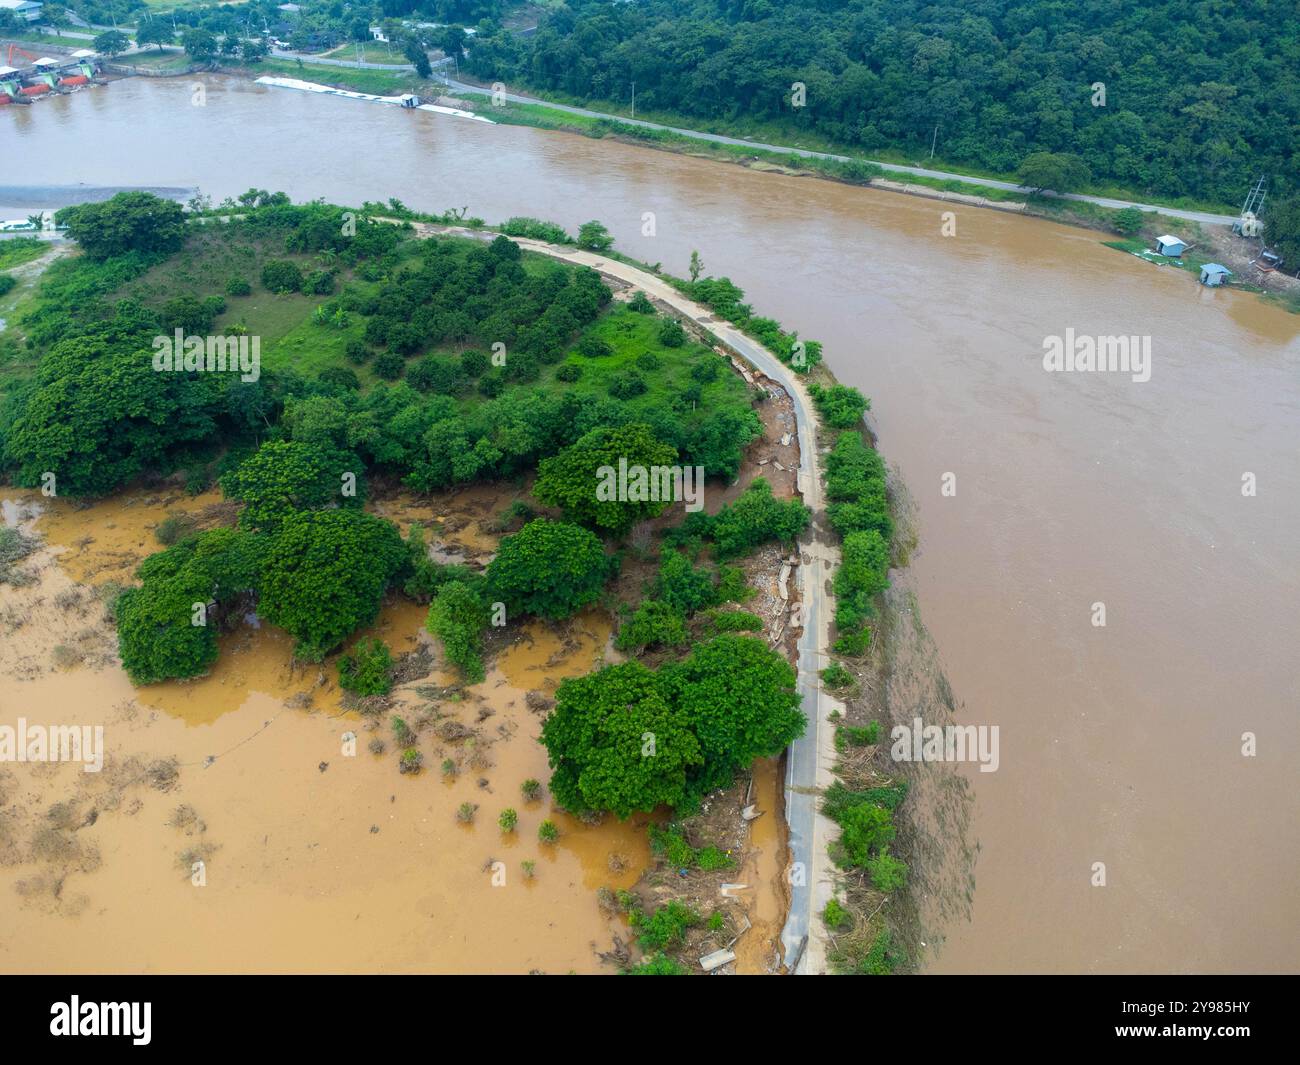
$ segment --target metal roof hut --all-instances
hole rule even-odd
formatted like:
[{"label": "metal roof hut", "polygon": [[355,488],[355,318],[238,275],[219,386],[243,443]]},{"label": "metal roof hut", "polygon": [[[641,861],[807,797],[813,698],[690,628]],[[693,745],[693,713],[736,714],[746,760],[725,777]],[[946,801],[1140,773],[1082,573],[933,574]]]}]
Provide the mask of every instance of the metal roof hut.
[{"label": "metal roof hut", "polygon": [[1200,283],[1210,287],[1218,287],[1225,283],[1231,276],[1231,271],[1219,263],[1207,263],[1200,269]]},{"label": "metal roof hut", "polygon": [[1185,242],[1174,236],[1167,234],[1156,239],[1156,252],[1162,255],[1174,257],[1181,257],[1187,246]]}]

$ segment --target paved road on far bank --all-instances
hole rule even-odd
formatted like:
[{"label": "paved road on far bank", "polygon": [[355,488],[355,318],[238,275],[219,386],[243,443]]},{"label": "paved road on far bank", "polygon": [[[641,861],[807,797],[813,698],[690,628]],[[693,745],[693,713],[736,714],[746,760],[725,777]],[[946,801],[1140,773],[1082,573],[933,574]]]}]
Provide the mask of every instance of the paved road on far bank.
[{"label": "paved road on far bank", "polygon": [[[604,113],[507,92],[504,97],[511,102],[540,105],[581,116],[606,119],[650,129],[664,130],[699,140],[756,149],[806,158],[818,158],[844,162],[853,161],[852,157],[767,143],[671,126]],[[1063,194],[1047,193],[1045,195],[1117,209],[1134,206],[1144,211],[1157,211],[1166,216],[1211,224],[1231,225],[1238,217],[1083,194]],[[888,172],[942,180],[955,180],[977,186],[1027,194],[1029,190],[1013,182],[971,176],[913,166],[864,159],[857,161],[867,162]],[[445,84],[457,93],[492,95],[492,89],[467,84],[448,77]]]}]

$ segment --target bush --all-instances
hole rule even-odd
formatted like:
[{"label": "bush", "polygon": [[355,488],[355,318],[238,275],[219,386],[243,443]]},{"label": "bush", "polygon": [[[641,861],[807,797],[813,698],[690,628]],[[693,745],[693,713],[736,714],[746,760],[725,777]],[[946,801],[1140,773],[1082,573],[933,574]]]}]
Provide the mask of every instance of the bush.
[{"label": "bush", "polygon": [[581,365],[573,363],[565,363],[558,368],[555,375],[557,380],[570,383],[578,380],[582,374],[582,369]]},{"label": "bush", "polygon": [[690,971],[686,966],[662,953],[656,953],[646,957],[640,962],[624,971],[624,975],[690,975]]},{"label": "bush", "polygon": [[854,429],[859,425],[866,411],[870,406],[870,402],[858,389],[838,384],[826,388],[814,382],[809,389],[817,409],[823,420],[828,426],[841,429]]},{"label": "bush", "polygon": [[7,273],[0,272],[0,296],[6,295],[9,292],[16,286],[17,282],[15,277]]},{"label": "bush", "polygon": [[638,934],[638,944],[644,951],[659,950],[679,947],[684,944],[687,930],[701,922],[702,918],[693,908],[677,900],[672,900],[649,915],[634,910],[629,916],[629,923]]},{"label": "bush", "polygon": [[405,359],[395,352],[384,352],[376,358],[373,364],[373,369],[377,376],[389,381],[393,381],[401,377],[405,367]]},{"label": "bush", "polygon": [[608,393],[616,399],[625,400],[634,398],[645,393],[648,389],[646,382],[636,370],[624,370],[612,376],[608,386]]},{"label": "bush", "polygon": [[236,297],[242,297],[250,295],[252,290],[250,282],[245,278],[238,276],[232,276],[227,281],[225,287],[225,291],[229,296]]},{"label": "bush", "polygon": [[679,646],[687,642],[688,636],[684,621],[679,611],[669,604],[659,600],[647,599],[640,604],[635,613],[620,629],[614,646],[621,651],[636,651],[650,645]]},{"label": "bush", "polygon": [[168,514],[158,525],[155,529],[155,539],[164,546],[170,546],[194,531],[196,526],[194,518],[186,513]]},{"label": "bush", "polygon": [[646,372],[653,372],[659,369],[661,365],[661,361],[658,355],[650,351],[646,351],[639,355],[636,360],[636,365],[638,369]]},{"label": "bush", "polygon": [[328,295],[334,292],[335,284],[335,275],[333,271],[327,270],[316,270],[307,275],[302,282],[302,291],[307,294],[320,295]]},{"label": "bush", "polygon": [[391,675],[392,658],[388,646],[378,638],[358,643],[351,654],[342,655],[338,664],[340,688],[361,696],[386,695],[391,689],[392,680]]},{"label": "bush", "polygon": [[834,663],[821,671],[821,676],[826,685],[833,689],[844,688],[853,683],[853,674],[840,663]]},{"label": "bush", "polygon": [[823,920],[826,925],[832,932],[847,930],[852,921],[851,914],[833,896],[827,903],[822,914]]},{"label": "bush", "polygon": [[637,313],[646,314],[652,314],[656,313],[653,303],[643,291],[637,290],[628,304],[629,309]]},{"label": "bush", "polygon": [[582,356],[590,358],[597,358],[609,356],[613,353],[613,349],[608,343],[593,335],[586,335],[578,343],[575,350]]},{"label": "bush", "polygon": [[541,843],[546,844],[553,844],[559,839],[559,831],[557,826],[553,822],[548,819],[541,822],[538,829],[538,838]]},{"label": "bush", "polygon": [[674,318],[665,318],[658,329],[658,340],[663,346],[671,348],[678,348],[683,346],[687,340],[686,334],[680,323]]},{"label": "bush", "polygon": [[348,360],[356,365],[362,365],[370,358],[372,351],[366,344],[359,340],[349,339],[345,347],[345,354]]},{"label": "bush", "polygon": [[512,808],[506,808],[500,815],[498,819],[498,824],[503,833],[508,833],[513,831],[517,828],[518,818],[517,811]]},{"label": "bush", "polygon": [[273,293],[282,294],[297,292],[303,287],[303,277],[301,271],[295,263],[285,260],[277,260],[266,263],[261,272],[261,280],[264,287]]},{"label": "bush", "polygon": [[446,658],[458,667],[469,683],[481,682],[485,675],[481,657],[481,635],[489,620],[487,608],[477,589],[462,581],[451,581],[442,585],[430,607],[426,623],[427,629],[442,641]]},{"label": "bush", "polygon": [[542,793],[542,786],[538,780],[531,778],[527,778],[521,785],[521,793],[525,801],[532,802],[538,801],[541,797]]},{"label": "bush", "polygon": [[484,352],[472,349],[463,352],[460,357],[460,363],[462,371],[467,377],[478,378],[490,368],[490,359]]},{"label": "bush", "polygon": [[1136,236],[1141,230],[1144,222],[1143,213],[1138,207],[1127,207],[1116,212],[1112,219],[1115,230],[1119,233],[1126,236]]}]

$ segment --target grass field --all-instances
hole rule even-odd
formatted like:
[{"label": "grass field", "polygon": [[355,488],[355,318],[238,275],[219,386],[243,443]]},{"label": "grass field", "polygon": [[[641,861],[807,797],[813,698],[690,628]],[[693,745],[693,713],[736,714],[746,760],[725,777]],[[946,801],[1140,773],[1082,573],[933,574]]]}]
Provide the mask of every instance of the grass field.
[{"label": "grass field", "polygon": [[[401,50],[380,42],[375,41],[360,44],[361,59],[366,62],[400,65],[410,65]],[[325,58],[350,61],[357,59],[357,45],[351,41],[321,55]]]},{"label": "grass field", "polygon": [[0,240],[0,270],[7,270],[40,257],[50,246],[47,242],[31,237],[17,237]]}]

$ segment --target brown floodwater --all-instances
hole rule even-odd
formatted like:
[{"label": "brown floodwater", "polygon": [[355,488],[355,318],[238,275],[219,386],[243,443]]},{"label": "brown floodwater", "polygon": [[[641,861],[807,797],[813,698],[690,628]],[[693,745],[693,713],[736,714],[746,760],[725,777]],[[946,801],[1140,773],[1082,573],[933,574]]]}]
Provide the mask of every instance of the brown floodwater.
[{"label": "brown floodwater", "polygon": [[[967,773],[975,798],[971,832],[979,847],[971,915],[931,928],[931,971],[1295,970],[1300,901],[1291,884],[1300,846],[1294,767],[1300,754],[1295,638],[1300,629],[1300,571],[1294,534],[1300,520],[1300,319],[1243,292],[1202,290],[1188,273],[1151,266],[1102,246],[1098,234],[1016,216],[780,175],[574,136],[483,124],[211,77],[204,107],[191,107],[190,80],[129,80],[0,114],[2,155],[31,161],[51,183],[199,185],[217,199],[254,186],[348,203],[396,197],[422,210],[464,206],[490,221],[525,213],[566,225],[600,218],[627,253],[682,274],[694,249],[710,274],[732,276],[760,311],[822,342],[834,373],[873,396],[872,425],[915,500],[921,540],[908,576],[966,723],[1000,727],[999,770]],[[469,903],[439,877],[424,896],[394,902],[386,864],[372,861],[366,843],[414,871],[446,842],[421,852],[386,830],[357,846],[350,823],[307,847],[244,855],[243,897],[284,917],[261,925],[270,939],[299,929],[332,862],[357,865],[356,914],[331,901],[339,936],[364,936],[365,913],[377,905],[406,905],[414,942],[372,963],[410,968],[441,929],[427,913]],[[329,775],[358,772],[296,734],[303,764],[286,768],[250,742],[272,791],[249,788],[250,816],[290,816],[322,791],[345,806]],[[1066,333],[1151,336],[1152,378],[1043,371],[1043,338]],[[269,707],[220,717],[194,753],[220,750],[270,715]],[[182,884],[147,901],[171,922],[204,903]],[[238,962],[226,952],[258,936],[220,937],[194,953],[194,965]],[[533,898],[553,879],[587,879],[576,856],[565,874],[542,865]],[[275,899],[270,884],[282,873],[299,889],[301,910]],[[584,954],[561,927],[546,962]],[[480,918],[502,919],[501,893],[482,897]],[[421,784],[400,779],[388,789],[405,805]],[[160,734],[194,737],[170,717],[159,716]],[[956,210],[956,235],[943,237],[941,211]],[[275,728],[306,729],[312,718],[279,717]],[[1257,755],[1242,757],[1242,733],[1256,734]],[[1091,886],[1096,862],[1106,863],[1106,887]],[[1096,602],[1106,604],[1106,627],[1090,623]],[[956,474],[956,495],[940,494],[944,474]],[[1242,495],[1243,474],[1255,474],[1257,495]],[[53,675],[35,686],[88,683]],[[498,929],[501,944],[520,934],[514,924]],[[306,968],[328,952],[296,958]]]},{"label": "brown floodwater", "polygon": [[[39,579],[21,587],[0,586],[0,705],[5,723],[102,725],[108,758],[100,774],[69,765],[0,765],[0,908],[7,916],[0,971],[303,971],[594,972],[620,926],[599,912],[595,889],[631,887],[649,860],[644,817],[587,826],[519,793],[523,780],[548,776],[538,715],[525,696],[595,667],[606,653],[609,619],[591,611],[558,628],[529,623],[496,659],[484,683],[452,695],[454,676],[437,670],[397,690],[394,711],[416,728],[425,769],[417,775],[399,775],[389,714],[363,716],[343,710],[332,665],[293,668],[290,639],[277,629],[242,627],[221,638],[221,657],[207,678],[134,689],[113,659],[114,637],[93,587],[127,577],[142,556],[159,548],[151,532],[166,514],[211,512],[215,497],[132,491],[83,509],[28,493],[6,493],[6,516],[43,536],[47,544],[30,563]],[[387,604],[370,630],[400,655],[426,645],[423,608],[399,599]],[[462,516],[469,499],[451,503],[398,499],[380,508],[430,523],[440,514],[461,528],[444,542],[486,546],[488,534]],[[178,773],[155,786],[149,767],[159,758],[176,759]],[[537,825],[549,816],[562,832],[554,846],[537,842]],[[518,829],[503,834],[495,821],[507,806],[518,810]],[[460,824],[455,813],[463,801],[478,805],[472,824]],[[448,721],[464,726],[465,736],[449,739],[437,730]],[[194,859],[205,861],[206,884],[190,882]],[[457,763],[454,778],[441,773],[444,758]],[[386,740],[382,754],[368,750],[374,737]]]}]

